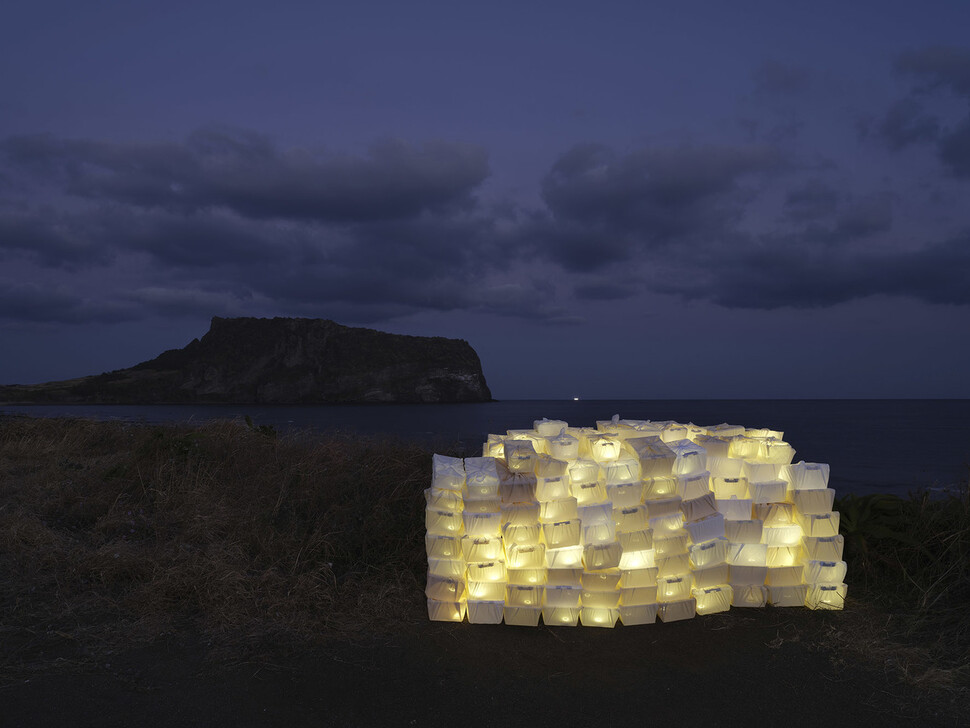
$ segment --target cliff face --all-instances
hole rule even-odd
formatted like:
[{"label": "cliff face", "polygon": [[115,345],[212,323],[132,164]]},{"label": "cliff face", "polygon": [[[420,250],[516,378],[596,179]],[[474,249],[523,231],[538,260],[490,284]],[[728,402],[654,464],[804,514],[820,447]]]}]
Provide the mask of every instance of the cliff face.
[{"label": "cliff face", "polygon": [[154,359],[123,370],[80,379],[29,386],[0,387],[0,401],[103,403],[183,403],[192,402],[292,404],[371,402],[479,402],[492,400],[476,353],[465,340],[395,335],[362,328],[349,328],[324,319],[299,319],[213,318],[209,332],[180,349],[167,351]]}]

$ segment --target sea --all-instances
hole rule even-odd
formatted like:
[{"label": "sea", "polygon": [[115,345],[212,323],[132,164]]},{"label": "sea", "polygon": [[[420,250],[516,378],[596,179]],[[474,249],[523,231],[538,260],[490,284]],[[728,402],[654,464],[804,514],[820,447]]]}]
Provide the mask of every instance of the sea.
[{"label": "sea", "polygon": [[830,464],[830,484],[838,495],[884,493],[904,495],[921,489],[942,494],[966,487],[970,481],[970,400],[838,400],[511,400],[469,404],[282,406],[258,405],[0,405],[0,416],[21,415],[40,417],[62,416],[149,423],[184,422],[250,418],[254,424],[273,426],[277,431],[338,432],[365,436],[392,437],[468,456],[481,454],[481,445],[488,435],[532,427],[535,420],[544,418],[564,420],[573,426],[592,426],[615,415],[628,419],[669,420],[700,425],[730,424],[779,430],[796,451],[794,460]]}]

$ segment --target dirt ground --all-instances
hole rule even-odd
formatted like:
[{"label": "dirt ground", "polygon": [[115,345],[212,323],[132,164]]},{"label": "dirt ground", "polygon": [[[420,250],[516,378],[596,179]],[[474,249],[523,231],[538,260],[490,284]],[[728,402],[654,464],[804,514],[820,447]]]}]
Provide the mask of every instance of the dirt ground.
[{"label": "dirt ground", "polygon": [[23,668],[6,672],[0,689],[0,726],[239,726],[440,726],[464,724],[508,728],[546,726],[740,725],[755,726],[945,726],[965,724],[960,704],[907,687],[870,662],[842,654],[828,637],[841,614],[769,608],[741,610],[680,622],[617,628],[534,628],[411,621],[396,631],[240,661],[215,658],[201,639],[181,638],[99,657],[96,664],[76,660],[67,641],[59,646],[48,641],[41,650],[19,645]]}]

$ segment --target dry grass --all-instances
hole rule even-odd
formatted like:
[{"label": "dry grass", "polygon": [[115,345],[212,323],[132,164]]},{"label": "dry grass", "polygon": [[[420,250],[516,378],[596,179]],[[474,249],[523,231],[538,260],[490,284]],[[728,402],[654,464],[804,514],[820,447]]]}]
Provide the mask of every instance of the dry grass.
[{"label": "dry grass", "polygon": [[414,619],[421,614],[425,558],[423,546],[423,491],[430,471],[430,453],[416,446],[333,435],[316,439],[302,433],[284,437],[236,421],[197,426],[142,426],[81,420],[8,418],[0,420],[0,608],[7,645],[70,639],[87,653],[188,630],[202,634],[208,642],[236,645],[311,641]]}]

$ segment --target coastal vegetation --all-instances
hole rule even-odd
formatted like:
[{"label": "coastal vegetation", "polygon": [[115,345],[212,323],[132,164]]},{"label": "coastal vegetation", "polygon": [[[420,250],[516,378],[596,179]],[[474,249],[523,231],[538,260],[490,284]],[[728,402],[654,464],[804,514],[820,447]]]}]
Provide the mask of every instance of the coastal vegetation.
[{"label": "coastal vegetation", "polygon": [[[0,640],[7,646],[0,668],[22,668],[32,660],[49,665],[52,654],[79,659],[123,646],[200,635],[214,654],[235,655],[272,645],[277,651],[380,630],[401,629],[425,618],[424,491],[431,476],[431,451],[422,445],[336,433],[280,432],[245,421],[156,425],[70,419],[0,418]],[[825,616],[817,637],[837,652],[872,661],[919,686],[963,694],[967,689],[970,633],[970,489],[940,497],[845,496],[838,502],[849,567],[849,598],[844,611]]]}]

